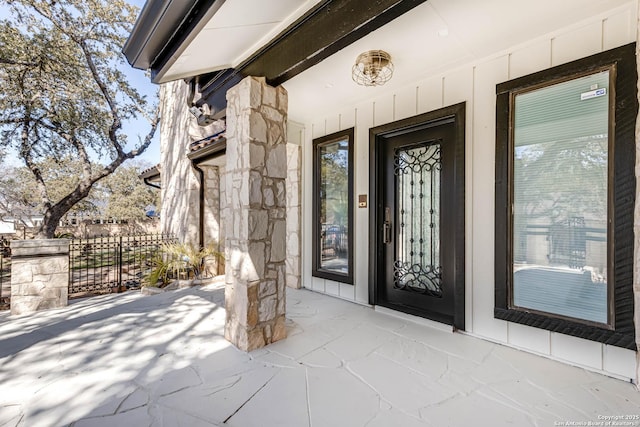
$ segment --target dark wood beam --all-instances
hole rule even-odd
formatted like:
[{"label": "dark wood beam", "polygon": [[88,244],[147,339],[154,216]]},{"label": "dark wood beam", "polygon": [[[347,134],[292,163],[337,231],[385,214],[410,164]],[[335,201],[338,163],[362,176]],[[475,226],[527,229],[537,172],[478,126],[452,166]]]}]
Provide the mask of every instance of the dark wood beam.
[{"label": "dark wood beam", "polygon": [[276,86],[304,71],[419,5],[428,0],[325,0],[317,5],[260,50],[235,69],[243,75],[264,76],[269,84]]},{"label": "dark wood beam", "polygon": [[212,111],[218,113],[226,110],[226,92],[231,88],[240,82],[243,76],[234,69],[227,69],[218,72],[197,76],[198,88],[198,92],[201,93],[201,100],[197,101],[196,105],[200,106],[204,101],[208,104]]},{"label": "dark wood beam", "polygon": [[340,50],[428,0],[324,0],[317,5],[235,69],[230,69],[198,77],[199,90],[202,94],[202,102],[206,102],[218,112],[226,106],[226,91],[239,82],[241,78],[248,76],[264,76],[269,84],[277,86],[317,64]]}]

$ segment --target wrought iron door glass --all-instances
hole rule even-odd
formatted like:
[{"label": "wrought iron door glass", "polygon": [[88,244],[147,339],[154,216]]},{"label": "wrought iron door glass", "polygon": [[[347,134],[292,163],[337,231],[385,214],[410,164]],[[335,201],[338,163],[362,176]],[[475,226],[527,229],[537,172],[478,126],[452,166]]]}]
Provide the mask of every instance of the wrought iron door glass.
[{"label": "wrought iron door glass", "polygon": [[418,146],[398,148],[395,153],[394,166],[397,193],[396,210],[396,255],[394,265],[394,288],[442,298],[442,270],[440,256],[440,190],[442,165],[441,160],[441,141],[432,141]]}]

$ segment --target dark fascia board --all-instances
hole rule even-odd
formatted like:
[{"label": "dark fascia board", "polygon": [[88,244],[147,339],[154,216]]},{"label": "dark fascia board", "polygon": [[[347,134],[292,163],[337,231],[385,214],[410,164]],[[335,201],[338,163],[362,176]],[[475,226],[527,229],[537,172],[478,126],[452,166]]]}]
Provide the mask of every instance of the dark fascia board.
[{"label": "dark fascia board", "polygon": [[187,156],[193,163],[198,164],[215,157],[225,154],[226,150],[226,138],[220,138],[214,142],[198,150],[188,153]]},{"label": "dark fascia board", "polygon": [[134,68],[143,69],[152,69],[152,82],[157,83],[164,73],[175,61],[191,40],[202,28],[217,11],[225,0],[147,0],[144,7],[139,16],[129,37],[124,45],[123,52],[128,61]]},{"label": "dark fascia board", "polygon": [[163,49],[174,30],[180,25],[182,20],[193,6],[194,0],[147,0],[123,48],[123,52],[130,65],[136,68],[145,70],[150,68],[158,53]]},{"label": "dark fascia board", "polygon": [[226,0],[196,0],[175,31],[167,38],[163,48],[157,54],[151,65],[151,74],[152,82],[156,83],[160,82],[167,70],[172,66],[189,44],[217,12]]}]

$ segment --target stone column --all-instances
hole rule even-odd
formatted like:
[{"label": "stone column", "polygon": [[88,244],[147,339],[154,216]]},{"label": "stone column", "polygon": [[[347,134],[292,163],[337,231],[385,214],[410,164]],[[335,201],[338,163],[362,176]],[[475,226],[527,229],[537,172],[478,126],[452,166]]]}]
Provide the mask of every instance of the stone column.
[{"label": "stone column", "polygon": [[24,240],[11,242],[12,255],[11,290],[11,315],[20,315],[42,310],[67,306],[68,300],[69,268],[69,239],[48,239],[46,240]]},{"label": "stone column", "polygon": [[219,239],[220,251],[223,255],[219,261],[219,275],[225,274],[226,270],[225,266],[226,252],[225,248],[226,242],[226,228],[228,212],[227,205],[227,189],[226,185],[227,181],[226,176],[226,162],[224,166],[218,166],[219,182],[219,221],[220,226],[219,233]]},{"label": "stone column", "polygon": [[[205,247],[214,244],[214,249],[220,252],[224,252],[224,242],[221,242],[221,220],[220,197],[220,176],[218,166],[203,164],[199,166],[203,171],[205,176],[204,182],[205,186],[204,191],[204,243]],[[210,275],[216,276],[223,273],[219,268],[219,259],[215,257],[205,260],[205,267],[207,271],[207,277]]]},{"label": "stone column", "polygon": [[225,337],[241,350],[250,351],[286,337],[285,318],[286,200],[285,182],[287,174],[286,135],[287,105],[287,93],[283,87],[275,88],[268,86],[263,78],[248,77],[227,92],[227,133],[226,196],[227,200],[226,225],[226,281],[225,298],[226,314]]},{"label": "stone column", "polygon": [[[301,130],[297,132],[288,129],[287,155],[288,159],[288,171],[286,191],[287,205],[287,234],[286,273],[287,277],[286,282],[287,287],[297,289],[301,288],[301,220],[301,156],[300,136]],[[296,126],[289,123],[289,128]],[[297,133],[298,141],[294,141]]]}]

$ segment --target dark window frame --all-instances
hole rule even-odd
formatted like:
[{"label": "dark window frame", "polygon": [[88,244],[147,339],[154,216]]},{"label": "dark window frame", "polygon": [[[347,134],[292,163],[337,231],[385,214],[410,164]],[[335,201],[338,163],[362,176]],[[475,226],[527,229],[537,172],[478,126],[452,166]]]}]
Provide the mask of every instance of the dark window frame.
[{"label": "dark window frame", "polygon": [[[497,85],[496,115],[495,250],[495,305],[494,314],[496,318],[634,350],[636,346],[635,341],[633,290],[634,236],[633,229],[635,197],[635,124],[638,112],[635,43],[627,45],[506,82]],[[515,95],[581,77],[608,68],[610,69],[611,95],[609,121],[608,232],[607,253],[609,305],[609,324],[605,325],[514,307],[512,303],[513,271],[513,149],[513,133],[512,112]]]},{"label": "dark window frame", "polygon": [[[355,127],[347,129],[314,139],[313,144],[313,204],[312,257],[312,276],[352,285],[354,281],[353,232],[354,234],[354,170],[354,147]],[[348,144],[348,170],[347,174],[348,190],[348,207],[347,211],[348,219],[347,250],[348,273],[344,274],[334,271],[321,268],[321,250],[319,250],[321,229],[320,212],[320,192],[321,172],[319,151],[322,147],[343,140],[347,140]]]}]

